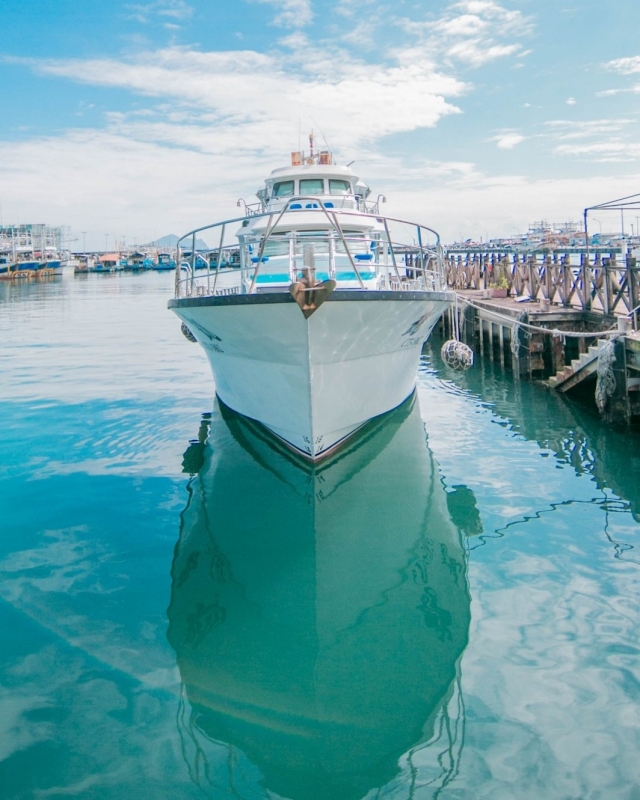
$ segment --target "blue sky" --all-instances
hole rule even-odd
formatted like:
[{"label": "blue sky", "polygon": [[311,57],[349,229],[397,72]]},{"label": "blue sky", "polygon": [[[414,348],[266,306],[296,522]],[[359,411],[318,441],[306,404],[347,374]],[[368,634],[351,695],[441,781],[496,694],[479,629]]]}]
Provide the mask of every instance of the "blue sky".
[{"label": "blue sky", "polygon": [[[131,244],[235,215],[238,196],[249,200],[271,169],[286,164],[289,152],[298,146],[298,131],[323,133],[340,163],[355,160],[354,169],[388,199],[387,212],[426,222],[441,231],[446,240],[514,234],[536,219],[577,220],[584,206],[639,191],[640,41],[637,36],[640,11],[636,0],[616,0],[606,6],[593,0],[462,0],[458,2],[409,2],[405,0],[233,0],[157,0],[135,3],[69,0],[4,0],[0,14],[4,34],[0,57],[5,103],[0,122],[0,200],[3,222],[42,221],[70,226],[76,238],[85,230],[88,247],[104,247],[105,234]],[[617,216],[602,219],[603,230],[616,229]]]}]

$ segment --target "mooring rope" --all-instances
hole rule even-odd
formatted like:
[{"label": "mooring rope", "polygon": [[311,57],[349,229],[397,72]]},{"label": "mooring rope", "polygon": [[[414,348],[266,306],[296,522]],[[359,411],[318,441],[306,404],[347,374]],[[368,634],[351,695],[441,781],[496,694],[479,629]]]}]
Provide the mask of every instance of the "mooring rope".
[{"label": "mooring rope", "polygon": [[617,386],[613,366],[616,360],[615,351],[615,340],[609,340],[601,345],[599,349],[597,369],[597,381],[595,391],[595,396],[596,402],[601,414],[605,412],[607,406],[610,399],[613,395]]},{"label": "mooring rope", "polygon": [[522,321],[521,315],[515,318],[492,308],[488,310],[486,307],[478,305],[468,298],[456,294],[456,298],[474,308],[481,311],[490,311],[490,313],[509,321],[514,328],[523,328],[532,331],[552,335],[556,337],[591,338],[597,338],[607,336],[617,336],[622,333],[617,327],[601,331],[584,332],[574,331],[566,331],[558,329],[547,328]]}]

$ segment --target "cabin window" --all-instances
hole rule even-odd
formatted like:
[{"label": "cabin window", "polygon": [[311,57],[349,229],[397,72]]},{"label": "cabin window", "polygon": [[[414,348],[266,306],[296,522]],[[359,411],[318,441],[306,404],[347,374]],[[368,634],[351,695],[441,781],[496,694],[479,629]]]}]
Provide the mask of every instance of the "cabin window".
[{"label": "cabin window", "polygon": [[292,196],[294,193],[294,180],[285,181],[274,184],[273,191],[273,196],[276,197]]},{"label": "cabin window", "polygon": [[323,179],[304,179],[300,181],[300,195],[319,195],[324,193],[324,183]]},{"label": "cabin window", "polygon": [[351,191],[350,183],[347,180],[329,179],[329,193],[333,195],[342,195],[349,194]]}]

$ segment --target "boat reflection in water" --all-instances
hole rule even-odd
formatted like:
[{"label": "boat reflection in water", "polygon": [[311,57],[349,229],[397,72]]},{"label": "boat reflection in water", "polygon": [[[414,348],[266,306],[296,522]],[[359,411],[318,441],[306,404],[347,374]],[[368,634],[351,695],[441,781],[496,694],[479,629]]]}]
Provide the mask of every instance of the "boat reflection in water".
[{"label": "boat reflection in water", "polygon": [[460,659],[468,640],[470,607],[462,533],[452,523],[439,473],[428,448],[417,402],[413,397],[382,420],[373,421],[337,455],[317,466],[297,460],[257,424],[217,406],[212,416],[210,436],[205,444],[207,421],[202,424],[200,439],[185,453],[186,470],[194,472],[173,564],[168,637],[176,653],[184,691],[177,723],[191,777],[212,798],[224,788],[236,797],[278,796],[295,800],[358,800],[375,788],[384,790],[375,796],[429,797],[454,777],[461,754],[464,724],[459,686]]}]

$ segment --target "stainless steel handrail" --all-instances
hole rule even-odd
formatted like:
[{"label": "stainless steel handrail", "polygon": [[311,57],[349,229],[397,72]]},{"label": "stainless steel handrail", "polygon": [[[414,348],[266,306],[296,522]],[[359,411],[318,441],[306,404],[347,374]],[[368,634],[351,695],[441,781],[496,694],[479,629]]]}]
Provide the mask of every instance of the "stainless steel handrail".
[{"label": "stainless steel handrail", "polygon": [[[394,266],[373,262],[379,278],[385,278],[391,290],[397,289],[421,288],[415,284],[423,283],[426,290],[446,290],[442,274],[438,269],[422,268],[419,263],[409,264],[403,267],[399,267],[397,272],[392,276],[395,271]],[[190,296],[194,294],[200,294],[212,295],[208,271],[202,276],[196,275],[192,277],[189,263],[182,261],[183,269],[188,269],[189,274],[178,281],[178,290],[176,296]],[[241,274],[246,270],[236,267],[227,267],[221,266],[217,271],[219,276],[237,276],[238,280],[234,284],[235,294],[241,290]],[[221,288],[219,279],[215,278],[216,282],[216,293],[229,293],[229,287]],[[406,275],[399,274],[404,268]],[[183,294],[182,288],[187,288]],[[236,249],[229,246],[229,250]],[[329,271],[331,275],[331,265]]]},{"label": "stainless steel handrail", "polygon": [[[251,220],[266,218],[267,224],[264,233],[256,235],[255,243],[260,242],[259,252],[248,293],[253,293],[263,260],[266,246],[286,213],[299,213],[299,209],[292,210],[290,206],[295,201],[309,200],[318,203],[319,208],[303,209],[304,213],[322,213],[342,242],[361,289],[365,286],[348,245],[348,241],[362,241],[345,235],[337,217],[369,217],[384,225],[386,240],[380,240],[389,250],[397,281],[402,282],[396,256],[403,253],[419,257],[420,266],[413,264],[406,267],[425,278],[428,273],[434,279],[439,277],[441,284],[445,279],[445,264],[439,234],[428,226],[402,219],[372,214],[357,210],[327,208],[322,197],[314,196],[293,196],[288,198],[282,210],[251,214]],[[189,232],[178,240],[176,262],[176,296],[180,297],[180,290],[183,284],[189,284],[188,294],[192,294],[196,285],[195,268],[195,235],[220,227],[221,231],[215,275],[212,290],[210,284],[211,262],[207,270],[207,294],[216,294],[219,274],[226,271],[221,267],[224,252],[239,252],[241,259],[240,266],[244,274],[246,261],[242,249],[250,243],[224,245],[224,236],[227,226],[244,222],[250,217],[244,216],[200,227]],[[389,222],[416,228],[418,243],[393,242],[389,229]],[[192,251],[191,274],[182,281],[180,251],[182,241],[192,237]],[[305,241],[309,241],[311,232],[316,234],[313,238],[327,241],[333,236],[329,231],[306,232]],[[423,245],[422,234],[424,230],[435,237],[435,244]],[[425,255],[439,266],[434,270],[425,267]],[[376,261],[378,267],[385,266]]]},{"label": "stainless steel handrail", "polygon": [[[373,262],[379,277],[386,275],[392,290],[396,287],[403,290],[410,288],[420,288],[414,284],[422,282],[426,288],[432,290],[445,290],[445,279],[441,269],[428,268],[430,263],[437,260],[437,254],[423,248],[423,256],[431,255],[423,267],[419,259],[421,251],[415,246],[408,255],[415,257],[416,261],[407,263],[403,266]],[[224,248],[216,268],[214,279],[217,293],[219,281],[217,276],[232,275],[241,276],[247,269],[242,266],[222,266],[225,260],[224,251],[234,254],[238,252],[237,245],[229,245]],[[182,267],[189,270],[188,275],[178,281],[178,289],[177,296],[181,296],[180,287],[187,287],[187,295],[194,294],[194,287],[200,295],[205,287],[200,282],[205,276],[192,276],[189,262],[182,261]],[[296,241],[315,244],[322,242],[327,244],[330,257],[331,245],[336,239],[306,236],[301,241],[295,237],[288,238],[290,245],[295,245]],[[207,271],[206,295],[212,294],[208,278],[210,273]],[[392,253],[396,250],[398,245],[392,242]],[[350,242],[354,243],[363,241],[351,238]],[[237,290],[241,289],[241,280],[238,280]],[[257,269],[257,262],[253,268],[254,277]],[[290,257],[288,262],[292,263],[295,257]],[[330,259],[329,272],[333,272]],[[401,275],[401,270],[406,271],[406,275]],[[287,254],[283,252],[282,257],[287,258]],[[394,279],[390,277],[395,272]]]}]

